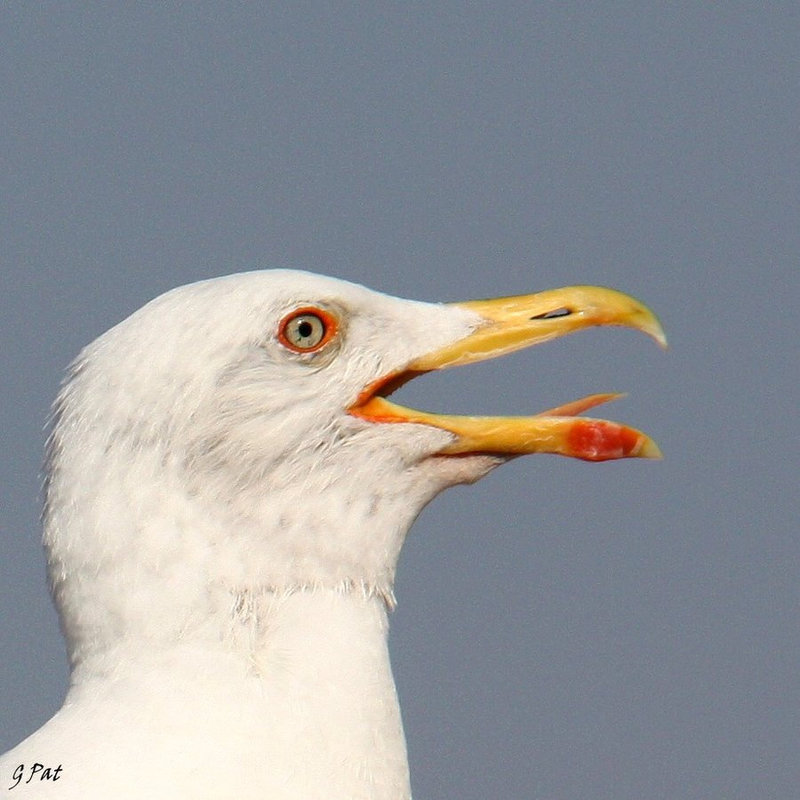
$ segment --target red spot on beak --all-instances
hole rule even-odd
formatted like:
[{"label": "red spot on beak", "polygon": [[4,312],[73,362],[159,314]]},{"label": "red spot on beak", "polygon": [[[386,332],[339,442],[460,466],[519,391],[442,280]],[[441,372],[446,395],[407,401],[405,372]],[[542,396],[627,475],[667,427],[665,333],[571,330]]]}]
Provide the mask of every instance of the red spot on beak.
[{"label": "red spot on beak", "polygon": [[640,445],[640,434],[635,430],[613,422],[598,420],[576,420],[568,435],[568,443],[571,453],[575,457],[591,461],[601,461],[624,458],[634,453]]}]

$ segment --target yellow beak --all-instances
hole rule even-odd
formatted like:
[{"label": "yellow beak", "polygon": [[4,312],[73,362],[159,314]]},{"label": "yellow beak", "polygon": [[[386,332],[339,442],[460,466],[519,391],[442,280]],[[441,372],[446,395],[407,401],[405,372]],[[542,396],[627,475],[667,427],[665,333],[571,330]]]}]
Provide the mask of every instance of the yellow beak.
[{"label": "yellow beak", "polygon": [[666,338],[658,319],[647,307],[628,295],[603,287],[575,286],[522,296],[453,304],[478,314],[484,321],[469,335],[443,348],[418,358],[401,373],[387,376],[366,389],[349,412],[372,422],[422,424],[437,427],[453,434],[453,441],[441,450],[442,455],[486,453],[508,456],[535,453],[554,453],[594,461],[632,457],[661,458],[660,449],[648,436],[633,428],[609,421],[575,417],[581,412],[619,396],[615,394],[594,395],[529,417],[482,417],[433,414],[403,407],[385,400],[385,395],[417,374],[492,358],[591,326],[624,326],[643,331],[666,348]]}]

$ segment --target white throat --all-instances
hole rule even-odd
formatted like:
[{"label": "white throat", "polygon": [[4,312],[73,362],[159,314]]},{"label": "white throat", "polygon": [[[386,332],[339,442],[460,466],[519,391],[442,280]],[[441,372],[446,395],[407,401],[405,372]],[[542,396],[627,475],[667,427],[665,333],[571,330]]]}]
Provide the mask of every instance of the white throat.
[{"label": "white throat", "polygon": [[[406,748],[387,648],[387,611],[381,599],[350,592],[319,590],[262,596],[241,613],[234,641],[192,639],[151,650],[124,642],[100,655],[88,657],[73,674],[73,684],[64,707],[49,728],[58,741],[59,728],[80,726],[85,738],[102,744],[87,752],[60,745],[51,755],[46,737],[38,743],[43,758],[51,757],[71,766],[59,787],[63,797],[236,798],[398,800],[410,797]],[[146,751],[148,769],[131,780],[131,769]]]}]

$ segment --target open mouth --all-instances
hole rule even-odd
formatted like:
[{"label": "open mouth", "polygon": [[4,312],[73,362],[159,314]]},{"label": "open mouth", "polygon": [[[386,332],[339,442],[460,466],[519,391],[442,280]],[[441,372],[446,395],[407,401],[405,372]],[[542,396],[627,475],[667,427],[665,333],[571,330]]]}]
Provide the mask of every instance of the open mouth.
[{"label": "open mouth", "polygon": [[387,397],[405,383],[423,373],[492,358],[592,326],[624,326],[643,331],[665,348],[666,338],[658,319],[647,307],[628,295],[604,287],[575,286],[522,296],[452,304],[477,314],[483,321],[474,331],[456,342],[418,358],[400,372],[385,376],[366,388],[349,411],[355,416],[376,423],[407,423],[429,425],[452,433],[452,441],[440,450],[441,455],[493,454],[505,457],[536,453],[552,453],[593,461],[602,461],[629,457],[660,458],[662,454],[655,442],[642,432],[621,423],[577,416],[585,411],[621,396],[617,394],[595,394],[532,416],[514,417],[468,416],[437,414],[415,410],[390,402]]}]

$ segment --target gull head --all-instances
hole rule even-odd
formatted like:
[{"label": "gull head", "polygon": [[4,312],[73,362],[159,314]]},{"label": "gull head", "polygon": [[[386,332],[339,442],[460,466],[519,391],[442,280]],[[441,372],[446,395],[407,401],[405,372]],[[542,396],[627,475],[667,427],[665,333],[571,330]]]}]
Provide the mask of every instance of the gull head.
[{"label": "gull head", "polygon": [[596,287],[573,287],[520,297],[450,304],[430,304],[395,298],[345,282],[297,271],[277,270],[239,274],[181,287],[157,298],[84,349],[72,366],[55,406],[47,469],[45,535],[50,579],[74,666],[89,651],[121,637],[225,636],[217,621],[243,609],[252,595],[332,588],[375,595],[391,604],[395,566],[406,532],[424,505],[447,486],[474,481],[508,458],[545,451],[596,461],[626,457],[658,457],[658,449],[647,436],[627,426],[577,415],[615,395],[595,395],[531,417],[463,417],[415,411],[386,399],[401,384],[422,373],[493,357],[592,325],[623,325],[642,330],[663,344],[663,333],[653,313],[625,294]]}]

